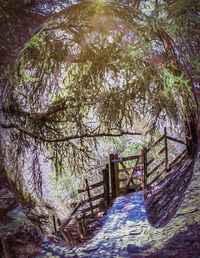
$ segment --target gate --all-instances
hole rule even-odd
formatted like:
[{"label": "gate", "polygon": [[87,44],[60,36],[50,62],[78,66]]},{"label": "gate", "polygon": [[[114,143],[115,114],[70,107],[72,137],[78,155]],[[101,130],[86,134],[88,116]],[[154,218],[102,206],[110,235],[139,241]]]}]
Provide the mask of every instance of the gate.
[{"label": "gate", "polygon": [[112,199],[114,199],[120,195],[124,195],[128,193],[128,191],[137,191],[143,189],[145,189],[145,179],[144,172],[143,159],[144,159],[142,154],[140,155],[131,156],[127,157],[119,158],[117,154],[110,154],[110,171],[111,181]]}]

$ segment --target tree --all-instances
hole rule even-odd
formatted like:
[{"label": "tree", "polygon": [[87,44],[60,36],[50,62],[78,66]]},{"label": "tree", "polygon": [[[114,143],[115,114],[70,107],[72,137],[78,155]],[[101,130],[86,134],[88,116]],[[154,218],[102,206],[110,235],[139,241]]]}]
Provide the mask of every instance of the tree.
[{"label": "tree", "polygon": [[[20,174],[19,158],[28,153],[32,158],[31,170],[36,189],[41,187],[41,173],[39,152],[49,152],[58,175],[62,173],[63,161],[67,159],[69,165],[75,168],[82,167],[92,159],[93,146],[97,144],[98,137],[110,136],[115,137],[125,134],[140,134],[133,130],[135,116],[144,117],[148,121],[152,134],[158,124],[167,118],[174,125],[184,120],[189,152],[193,153],[195,149],[199,130],[199,103],[195,81],[198,74],[196,54],[199,39],[195,35],[197,26],[190,26],[194,22],[198,22],[198,11],[193,9],[194,21],[189,20],[185,30],[175,30],[179,21],[178,14],[172,12],[173,7],[177,11],[175,4],[177,1],[160,6],[155,0],[156,19],[151,15],[146,15],[137,9],[118,3],[105,3],[99,1],[74,6],[51,17],[48,21],[33,37],[25,46],[18,58],[2,100],[2,106],[3,116],[1,122],[1,126],[9,135],[13,160],[16,166],[16,176]],[[192,44],[187,42],[188,33],[194,37]],[[5,162],[8,162],[8,149],[4,148]],[[190,16],[187,7],[183,12],[184,18]],[[141,7],[140,1],[135,1],[135,7]],[[184,55],[183,50],[187,48],[190,53]],[[186,2],[191,6],[195,0]],[[173,21],[173,29],[168,25]]]},{"label": "tree", "polygon": [[[151,125],[151,129],[155,128],[156,122],[166,116],[175,122],[178,114],[178,100],[174,94],[168,90],[168,85],[165,81],[169,79],[159,75],[161,69],[166,73],[171,69],[168,65],[168,52],[158,34],[141,13],[118,4],[108,4],[104,6],[92,3],[73,7],[53,17],[42,29],[37,32],[30,42],[26,45],[14,71],[14,75],[7,93],[7,100],[3,107],[8,122],[1,126],[5,128],[14,129],[13,140],[20,149],[19,154],[33,137],[35,150],[43,143],[48,150],[49,145],[54,153],[55,166],[62,165],[62,159],[68,155],[65,150],[72,151],[73,157],[78,157],[84,150],[87,158],[89,151],[88,145],[92,143],[96,137],[109,136],[119,136],[126,133],[138,134],[128,129],[133,125],[135,113],[145,116]],[[79,149],[70,140],[78,138],[82,140]],[[162,60],[162,67],[157,63],[156,58]],[[17,138],[15,132],[19,133]],[[62,155],[57,155],[58,151]]]},{"label": "tree", "polygon": [[[185,119],[186,138],[189,150],[190,150],[191,154],[195,152],[196,147],[198,146],[198,151],[199,153],[200,133],[200,110],[199,87],[199,66],[200,62],[199,51],[200,40],[198,35],[200,30],[200,18],[199,16],[200,6],[199,2],[195,0],[191,0],[185,1],[178,0],[176,1],[164,1],[163,5],[157,6],[157,10],[161,12],[160,18],[158,22],[164,37],[165,37],[169,48],[171,48],[174,57],[171,57],[176,60],[177,66],[181,66],[183,72],[185,76],[188,80],[188,86],[193,95],[192,99],[194,104],[193,108],[189,110],[186,102],[186,106],[182,105],[182,110],[188,109],[184,111],[185,115]],[[182,95],[182,89],[179,94]]]}]

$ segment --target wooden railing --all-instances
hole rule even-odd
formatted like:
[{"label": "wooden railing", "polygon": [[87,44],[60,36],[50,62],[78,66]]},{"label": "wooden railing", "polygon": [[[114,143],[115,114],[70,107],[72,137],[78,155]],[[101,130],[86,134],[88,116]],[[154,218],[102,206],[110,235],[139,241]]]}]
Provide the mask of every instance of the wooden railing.
[{"label": "wooden railing", "polygon": [[[59,228],[59,230],[61,233],[67,244],[69,245],[73,244],[73,240],[71,236],[70,236],[68,232],[68,228],[72,222],[76,224],[77,232],[78,232],[80,237],[82,238],[86,235],[87,231],[87,219],[89,219],[97,210],[106,209],[110,206],[110,192],[109,187],[110,189],[109,176],[109,167],[107,163],[106,168],[102,170],[103,180],[94,184],[89,184],[89,183],[88,179],[85,179],[85,185],[82,189],[78,189],[78,193],[81,194],[85,194],[88,196],[84,199],[82,198],[79,202],[75,204],[75,207],[67,219],[64,220],[61,224]],[[94,194],[93,191],[97,190],[98,189],[102,192],[99,194]],[[54,219],[54,231],[56,232],[55,220],[55,216]]]},{"label": "wooden railing", "polygon": [[[186,149],[173,160],[169,164],[168,149],[168,141],[173,141],[186,145],[183,141],[167,135],[166,127],[164,130],[164,135],[160,137],[157,141],[150,146],[142,149],[141,154],[127,157],[119,157],[118,154],[109,154],[109,163],[102,171],[103,180],[94,184],[89,183],[88,179],[85,179],[85,186],[81,189],[77,190],[79,194],[87,194],[87,198],[75,204],[75,208],[66,220],[64,220],[60,226],[59,230],[63,236],[67,243],[69,243],[69,236],[67,236],[66,229],[70,222],[74,219],[77,225],[77,230],[82,238],[86,233],[85,221],[98,209],[107,209],[112,203],[114,199],[120,195],[124,195],[128,193],[128,191],[135,191],[147,189],[152,191],[153,188],[162,180],[166,173],[171,169],[182,159],[186,157],[187,153]],[[97,194],[96,188],[100,189],[101,193]],[[56,232],[55,220],[54,217],[54,227]],[[160,144],[161,148],[157,150]],[[152,151],[153,155],[149,155]],[[94,189],[96,193],[92,193]]]},{"label": "wooden railing", "polygon": [[[168,149],[168,140],[169,140],[180,143],[186,145],[183,141],[169,136],[167,136],[167,132],[165,127],[164,130],[164,135],[162,136],[154,143],[146,149],[146,165],[144,161],[144,167],[146,167],[147,174],[146,172],[147,183],[146,188],[150,190],[154,187],[159,184],[159,183],[163,178],[164,174],[168,172],[175,164],[180,161],[180,159],[184,158],[187,153],[186,149],[172,161],[169,164]],[[148,157],[148,153],[153,150],[154,155],[149,161]],[[155,149],[160,143],[161,147],[156,153]],[[157,164],[154,167],[152,166],[153,162]],[[162,157],[160,161],[158,157],[161,157],[161,155],[165,155]],[[158,165],[156,162],[157,161],[159,160],[159,161]],[[161,145],[162,141],[164,143]]]},{"label": "wooden railing", "polygon": [[[83,204],[85,204],[89,203],[90,207],[82,210],[84,211],[82,212],[86,212],[90,211],[93,212],[93,210],[98,208],[102,207],[102,200],[103,198],[103,204],[106,209],[110,204],[110,200],[109,179],[109,168],[108,164],[107,164],[105,169],[102,170],[103,180],[94,184],[89,185],[89,183],[87,179],[85,179],[85,188],[81,189],[78,190],[78,193],[82,193],[87,192],[88,197],[89,198],[85,200],[84,199]],[[102,188],[103,193],[99,194],[95,196],[91,196],[94,195],[90,192],[98,188]],[[101,200],[99,203],[94,205],[93,202],[99,200]]]}]

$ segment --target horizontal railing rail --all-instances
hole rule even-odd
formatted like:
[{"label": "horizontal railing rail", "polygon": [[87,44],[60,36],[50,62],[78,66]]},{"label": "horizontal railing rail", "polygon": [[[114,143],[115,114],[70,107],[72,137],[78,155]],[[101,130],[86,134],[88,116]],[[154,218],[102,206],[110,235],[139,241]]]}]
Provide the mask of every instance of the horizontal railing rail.
[{"label": "horizontal railing rail", "polygon": [[112,160],[113,163],[118,163],[126,161],[129,161],[140,158],[142,156],[138,155],[133,155],[135,156],[124,157],[117,159]]},{"label": "horizontal railing rail", "polygon": [[175,142],[181,143],[181,144],[185,145],[187,144],[183,141],[179,139],[168,136],[167,135],[167,139]]},{"label": "horizontal railing rail", "polygon": [[149,152],[151,150],[162,141],[165,137],[165,135],[162,136],[154,143],[147,148],[147,152]]},{"label": "horizontal railing rail", "polygon": [[[102,180],[101,182],[99,182],[89,186],[89,189],[92,189],[97,188],[104,185],[102,184],[104,183]],[[78,193],[86,192],[87,190],[87,188],[83,188],[85,189],[78,189]]]},{"label": "horizontal railing rail", "polygon": [[165,147],[163,148],[159,151],[159,152],[155,154],[153,158],[147,162],[147,166],[148,166],[153,162],[165,151]]}]

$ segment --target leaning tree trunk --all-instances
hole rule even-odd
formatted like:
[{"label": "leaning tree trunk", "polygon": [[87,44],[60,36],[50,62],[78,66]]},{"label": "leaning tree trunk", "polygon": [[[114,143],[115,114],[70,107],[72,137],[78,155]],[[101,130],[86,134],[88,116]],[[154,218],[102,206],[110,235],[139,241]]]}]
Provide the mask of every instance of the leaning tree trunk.
[{"label": "leaning tree trunk", "polygon": [[[188,117],[184,115],[183,120],[185,131],[186,143],[189,155],[193,157],[197,150],[197,148],[200,148],[200,112],[199,97],[195,87],[194,84],[192,76],[188,68],[185,60],[181,53],[177,48],[177,47],[173,41],[173,39],[162,29],[158,29],[158,31],[159,35],[163,42],[165,49],[168,54],[168,56],[169,60],[173,60],[174,65],[181,70],[183,67],[184,69],[185,75],[189,78],[190,84],[194,98],[195,108],[192,109],[194,110],[188,110]],[[180,75],[178,71],[175,71],[175,75],[178,76]],[[179,52],[180,56],[178,57],[175,51],[176,50]],[[189,109],[190,105],[186,99],[186,103]],[[181,57],[183,65],[181,65],[179,59]],[[180,97],[183,98],[181,93],[180,91]]]},{"label": "leaning tree trunk", "polygon": [[184,120],[185,125],[185,129],[186,143],[189,155],[192,156],[194,155],[196,151],[198,146],[198,142],[200,139],[198,139],[198,122],[195,118],[194,115],[196,115],[195,112],[194,112],[189,119],[189,121]]}]

